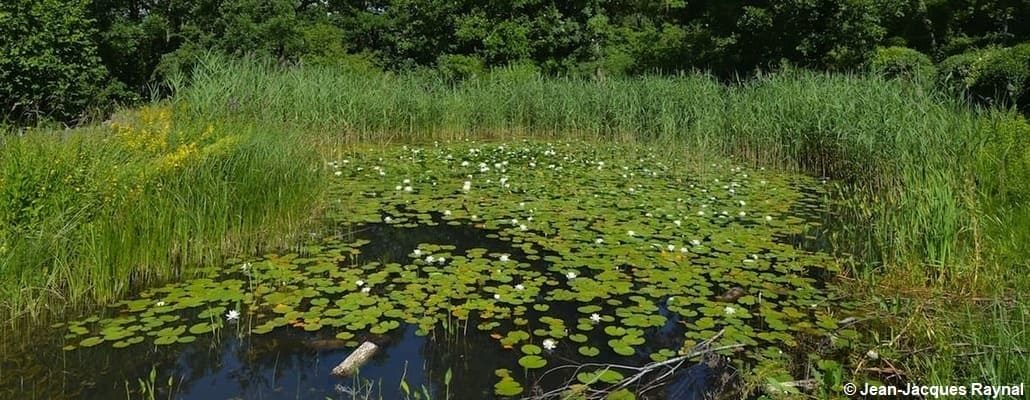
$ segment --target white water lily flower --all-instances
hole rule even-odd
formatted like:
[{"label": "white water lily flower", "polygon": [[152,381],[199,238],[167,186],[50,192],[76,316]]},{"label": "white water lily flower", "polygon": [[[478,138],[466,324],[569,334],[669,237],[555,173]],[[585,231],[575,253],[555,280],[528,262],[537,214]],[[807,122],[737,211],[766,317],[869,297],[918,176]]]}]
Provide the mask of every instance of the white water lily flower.
[{"label": "white water lily flower", "polygon": [[509,260],[509,256],[506,254],[504,254],[500,256],[500,261],[503,262],[508,262]]},{"label": "white water lily flower", "polygon": [[542,345],[547,351],[554,350],[556,347],[557,343],[555,340],[548,338],[543,341]]},{"label": "white water lily flower", "polygon": [[671,244],[667,245],[667,250],[669,251],[673,251],[675,250],[675,246]]},{"label": "white water lily flower", "polygon": [[448,216],[452,215],[452,212],[449,210],[444,210],[443,214],[446,216]]},{"label": "white water lily flower", "polygon": [[361,289],[361,292],[366,294],[371,292],[371,287],[365,287]]},{"label": "white water lily flower", "polygon": [[766,217],[765,215],[765,220],[768,221],[772,221],[773,217],[768,215]]},{"label": "white water lily flower", "polygon": [[704,211],[698,211],[697,214],[699,216],[703,216],[705,215]]},{"label": "white water lily flower", "polygon": [[680,250],[681,253],[687,253],[688,251],[689,250],[685,247],[681,247]]},{"label": "white water lily flower", "polygon": [[574,271],[570,271],[566,273],[567,280],[568,279],[573,279],[577,277],[577,273]]},{"label": "white water lily flower", "polygon": [[435,259],[432,255],[428,255],[425,259],[425,262],[428,263],[432,263],[436,260]]},{"label": "white water lily flower", "polygon": [[335,171],[334,175],[335,174],[337,176],[341,176],[342,174],[342,172],[340,171]]},{"label": "white water lily flower", "polygon": [[511,224],[514,225],[518,224],[518,220],[513,218],[513,219],[510,220]]},{"label": "white water lily flower", "polygon": [[245,272],[249,270],[251,266],[251,263],[247,262],[248,263],[244,263],[240,268],[242,272],[243,271]]},{"label": "white water lily flower", "polygon": [[730,306],[726,306],[724,309],[724,313],[727,315],[733,315],[736,311],[736,309],[734,307]]},{"label": "white water lily flower", "polygon": [[595,313],[593,313],[592,315],[591,313],[590,320],[594,323],[598,323],[601,321],[601,317],[599,314]]},{"label": "white water lily flower", "polygon": [[409,184],[411,183],[410,179],[404,179],[402,183],[405,184]]},{"label": "white water lily flower", "polygon": [[471,182],[469,181],[464,181],[462,189],[465,193],[466,192],[470,191],[471,187]]},{"label": "white water lily flower", "polygon": [[404,189],[405,192],[411,192],[413,191],[413,187],[411,186],[405,186]]},{"label": "white water lily flower", "polygon": [[602,244],[604,240],[601,238],[597,238],[596,240],[595,238],[595,243],[598,244]]},{"label": "white water lily flower", "polygon": [[682,223],[681,220],[674,220],[673,223],[678,227],[680,227]]},{"label": "white water lily flower", "polygon": [[442,257],[437,258],[437,262],[440,264],[444,264],[446,262],[446,258],[441,256]]},{"label": "white water lily flower", "polygon": [[523,231],[527,231],[528,229],[529,228],[525,225],[524,224],[520,225],[520,230]]},{"label": "white water lily flower", "polygon": [[359,287],[364,286],[365,282],[363,280],[359,280],[354,283]]},{"label": "white water lily flower", "polygon": [[462,161],[461,165],[462,167],[466,167],[469,166],[469,162],[467,161]]},{"label": "white water lily flower", "polygon": [[499,294],[494,294],[494,296],[493,296],[495,300],[499,300],[501,299],[501,295]]},{"label": "white water lily flower", "polygon": [[413,253],[416,257],[420,257],[422,253],[422,251],[420,249],[416,248],[413,252]]},{"label": "white water lily flower", "polygon": [[741,217],[742,217],[746,216],[746,212],[742,211],[737,214]]},{"label": "white water lily flower", "polygon": [[690,241],[690,244],[694,246],[699,246],[701,245],[701,241],[697,239],[694,239]]},{"label": "white water lily flower", "polygon": [[166,305],[166,302],[164,301],[158,301],[155,306],[162,307]]},{"label": "white water lily flower", "polygon": [[395,186],[395,190],[397,191],[401,191],[403,188],[404,187],[400,185],[396,185],[398,186]]},{"label": "white water lily flower", "polygon": [[515,287],[515,289],[521,291],[525,289],[524,285],[522,284],[517,284]]},{"label": "white water lily flower", "polygon": [[627,233],[627,235],[633,237],[631,236],[635,236],[635,232],[633,230],[629,230]]},{"label": "white water lily flower", "polygon": [[236,310],[229,310],[225,316],[228,322],[229,321],[236,321],[240,318],[240,313]]}]

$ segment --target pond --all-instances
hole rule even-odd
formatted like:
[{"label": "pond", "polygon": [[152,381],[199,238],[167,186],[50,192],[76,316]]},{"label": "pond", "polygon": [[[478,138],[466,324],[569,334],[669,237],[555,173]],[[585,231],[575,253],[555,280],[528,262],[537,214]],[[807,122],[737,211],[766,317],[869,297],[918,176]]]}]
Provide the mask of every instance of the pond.
[{"label": "pond", "polygon": [[[355,151],[329,163],[328,231],[292,252],[238,260],[201,270],[202,277],[151,289],[113,305],[107,313],[60,324],[18,353],[5,355],[0,373],[0,397],[105,399],[131,397],[196,399],[515,398],[553,394],[571,386],[595,394],[623,386],[654,399],[666,398],[667,388],[651,374],[626,384],[639,367],[672,359],[699,348],[721,355],[690,359],[679,370],[705,375],[687,391],[705,393],[719,376],[732,377],[733,367],[788,363],[815,342],[847,343],[859,334],[837,324],[848,312],[847,302],[827,284],[837,271],[825,241],[825,189],[816,178],[743,167],[728,159],[692,166],[681,165],[642,149],[590,144],[525,142],[507,143],[461,142]],[[340,378],[329,375],[332,368],[366,340],[378,344],[381,352],[355,376]]]}]

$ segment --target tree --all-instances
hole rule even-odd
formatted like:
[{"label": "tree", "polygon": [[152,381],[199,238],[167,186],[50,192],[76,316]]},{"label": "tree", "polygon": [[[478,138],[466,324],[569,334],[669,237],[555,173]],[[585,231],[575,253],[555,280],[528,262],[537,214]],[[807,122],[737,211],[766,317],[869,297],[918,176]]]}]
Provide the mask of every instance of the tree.
[{"label": "tree", "polygon": [[107,74],[100,61],[93,39],[96,31],[86,13],[87,0],[8,0],[0,3],[0,63],[0,111],[5,117],[19,121],[32,121],[47,117],[68,121],[75,119],[88,107],[96,103],[103,90]]}]

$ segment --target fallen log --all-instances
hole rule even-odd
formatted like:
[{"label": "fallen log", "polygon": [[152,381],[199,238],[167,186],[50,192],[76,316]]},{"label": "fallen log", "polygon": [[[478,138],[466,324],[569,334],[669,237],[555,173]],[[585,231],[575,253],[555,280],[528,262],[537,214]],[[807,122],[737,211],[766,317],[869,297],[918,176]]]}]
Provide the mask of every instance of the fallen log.
[{"label": "fallen log", "polygon": [[331,371],[331,374],[338,377],[346,377],[354,373],[359,368],[371,359],[377,353],[379,348],[376,344],[367,341],[363,343],[345,359]]}]

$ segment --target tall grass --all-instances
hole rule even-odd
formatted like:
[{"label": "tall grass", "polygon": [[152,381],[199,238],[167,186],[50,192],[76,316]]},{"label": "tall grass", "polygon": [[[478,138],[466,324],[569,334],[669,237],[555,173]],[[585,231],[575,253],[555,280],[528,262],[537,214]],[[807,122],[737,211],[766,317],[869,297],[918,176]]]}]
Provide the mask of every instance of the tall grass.
[{"label": "tall grass", "polygon": [[515,135],[551,136],[588,135],[592,137],[635,138],[640,135],[658,138],[681,137],[688,133],[717,133],[719,105],[711,101],[721,98],[722,87],[708,76],[692,75],[669,78],[656,77],[598,82],[560,78],[547,78],[533,72],[516,68],[502,69],[481,78],[454,85],[431,74],[353,74],[322,67],[281,69],[271,65],[244,61],[228,61],[216,58],[206,60],[193,76],[191,85],[177,90],[176,97],[195,110],[199,119],[258,120],[264,123],[284,124],[306,131],[330,132],[350,141],[425,140],[434,138],[503,137]]},{"label": "tall grass", "polygon": [[0,261],[0,317],[9,322],[59,314],[79,307],[107,303],[142,285],[189,275],[192,267],[221,262],[223,256],[289,241],[285,233],[294,232],[306,222],[321,191],[318,155],[309,147],[297,145],[294,136],[255,134],[254,126],[238,124],[231,126],[174,117],[170,106],[158,106],[120,115],[111,125],[64,131],[41,131],[2,138],[0,157]]}]

